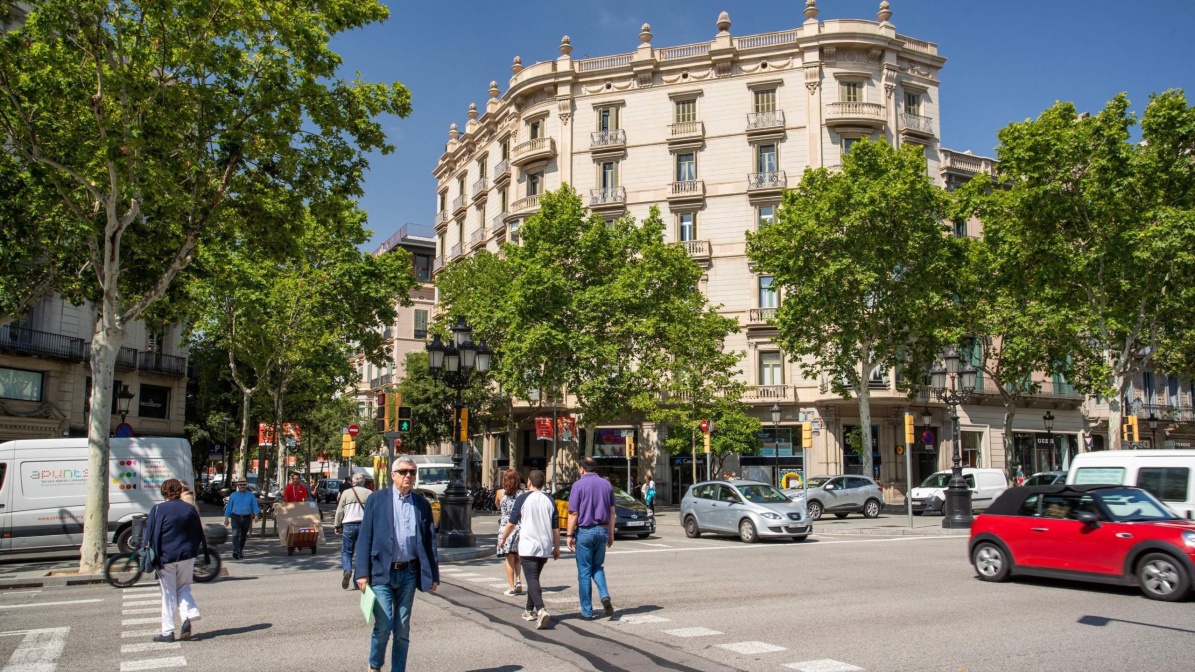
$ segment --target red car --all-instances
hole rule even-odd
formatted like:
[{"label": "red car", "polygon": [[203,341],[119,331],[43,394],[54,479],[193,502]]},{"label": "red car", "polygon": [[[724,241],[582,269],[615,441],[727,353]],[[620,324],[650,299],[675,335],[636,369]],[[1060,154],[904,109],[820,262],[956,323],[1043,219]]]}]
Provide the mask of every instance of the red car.
[{"label": "red car", "polygon": [[988,510],[974,519],[968,553],[981,581],[1003,581],[1016,574],[1138,586],[1147,598],[1169,601],[1180,601],[1190,592],[1195,569],[1195,522],[1177,517],[1146,490],[1116,485],[1052,485],[1011,488],[995,500]]}]

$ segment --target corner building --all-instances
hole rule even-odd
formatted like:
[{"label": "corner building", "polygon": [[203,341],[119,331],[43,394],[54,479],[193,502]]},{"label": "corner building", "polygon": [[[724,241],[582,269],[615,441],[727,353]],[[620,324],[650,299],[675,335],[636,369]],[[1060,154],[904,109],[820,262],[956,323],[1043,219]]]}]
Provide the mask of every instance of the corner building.
[{"label": "corner building", "polygon": [[[834,396],[824,380],[807,380],[772,339],[776,332],[766,324],[783,298],[772,286],[772,278],[756,273],[745,254],[745,233],[772,219],[784,189],[794,187],[807,167],[837,167],[853,142],[865,138],[924,146],[930,176],[945,187],[949,171],[982,166],[979,158],[960,154],[953,164],[945,163],[939,141],[939,73],[945,62],[933,43],[897,34],[888,2],[881,3],[875,20],[819,20],[816,0],[808,0],[800,26],[759,35],[733,36],[728,13],[719,15],[711,41],[656,48],[649,24],[643,25],[635,51],[597,58],[573,59],[570,38],[562,38],[557,59],[524,66],[516,55],[505,93],[492,81],[483,113],[471,104],[463,131],[455,124],[433,174],[437,177],[434,273],[483,247],[497,253],[502,242],[518,242],[520,223],[537,211],[541,193],[571,183],[595,213],[612,220],[627,213],[642,220],[656,204],[669,224],[666,234],[706,269],[700,287],[724,314],[737,318],[743,331],[729,339],[725,347],[748,353],[739,366],[750,388],[744,400],[764,422],[767,457],[732,459],[725,467],[770,481],[775,448],[782,468],[801,469],[800,451],[792,448],[798,421],[813,420],[816,433],[807,471],[812,475],[851,472],[851,454],[843,452],[843,436],[858,424],[856,403]],[[634,433],[640,454],[633,461],[637,483],[651,470],[664,501],[677,501],[693,477],[704,478],[704,457],[660,455],[655,428],[640,419],[628,418],[624,424],[600,427],[593,437],[581,437],[581,451],[595,457],[618,486],[626,482],[625,433]],[[551,412],[551,406],[533,400],[516,405],[516,427],[476,427],[482,447],[482,479],[489,484],[505,466],[553,469],[551,441],[536,440],[531,417]],[[872,394],[879,478],[886,485],[905,481],[904,460],[895,457],[901,414],[910,404],[895,388],[894,371],[876,371]],[[772,427],[769,410],[776,403],[783,411],[779,429]],[[943,462],[941,452],[918,470],[932,472]],[[942,425],[946,410],[927,401]],[[559,450],[562,465],[578,450]]]}]

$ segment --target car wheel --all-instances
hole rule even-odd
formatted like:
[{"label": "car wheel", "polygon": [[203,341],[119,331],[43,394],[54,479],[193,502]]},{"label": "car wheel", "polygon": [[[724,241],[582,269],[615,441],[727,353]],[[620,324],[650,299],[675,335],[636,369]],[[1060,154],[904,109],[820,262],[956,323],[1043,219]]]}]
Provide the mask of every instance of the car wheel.
[{"label": "car wheel", "polygon": [[923,514],[924,512],[922,511],[913,511],[913,515],[918,516],[924,515]]},{"label": "car wheel", "polygon": [[807,506],[808,517],[813,520],[817,520],[821,518],[823,511],[822,503],[815,501],[811,501]]},{"label": "car wheel", "polygon": [[696,520],[693,516],[688,516],[685,521],[685,533],[688,538],[698,538],[701,534],[701,533]]},{"label": "car wheel", "polygon": [[744,518],[739,525],[739,535],[741,540],[745,543],[754,543],[759,540],[757,531],[751,520]]},{"label": "car wheel", "polygon": [[863,508],[863,514],[865,518],[877,518],[881,511],[881,505],[875,500],[873,499],[866,502]]},{"label": "car wheel", "polygon": [[115,543],[120,553],[132,553],[135,549],[131,546],[132,529],[131,525],[121,531],[116,538]]},{"label": "car wheel", "polygon": [[1009,560],[1003,549],[997,544],[985,541],[977,544],[972,552],[972,562],[980,579],[985,581],[998,582],[1006,580],[1010,572]]},{"label": "car wheel", "polygon": [[834,516],[839,519],[844,519],[849,515],[846,513],[835,513]]},{"label": "car wheel", "polygon": [[1137,577],[1142,591],[1146,598],[1165,601],[1178,601],[1185,597],[1190,588],[1190,580],[1184,568],[1172,557],[1163,553],[1150,553],[1137,564]]}]

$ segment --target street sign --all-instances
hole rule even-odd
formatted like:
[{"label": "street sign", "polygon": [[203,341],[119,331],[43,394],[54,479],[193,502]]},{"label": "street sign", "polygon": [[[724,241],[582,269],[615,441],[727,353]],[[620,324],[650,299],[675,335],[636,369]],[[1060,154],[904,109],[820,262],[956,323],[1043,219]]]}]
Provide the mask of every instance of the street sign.
[{"label": "street sign", "polygon": [[115,427],[114,436],[118,438],[129,438],[133,436],[133,428],[127,423],[122,422]]},{"label": "street sign", "polygon": [[353,424],[348,426],[348,430],[347,432],[350,436],[354,437],[358,435],[360,431],[359,425]]},{"label": "street sign", "polygon": [[904,455],[905,453],[905,448],[903,445],[900,445],[896,446],[896,454],[899,455]]},{"label": "street sign", "polygon": [[209,459],[222,459],[224,452],[224,446],[221,444],[212,444],[209,448]]},{"label": "street sign", "polygon": [[709,433],[709,428],[710,422],[707,418],[700,421],[700,430],[704,433]]},{"label": "street sign", "polygon": [[931,430],[926,430],[922,432],[921,437],[922,443],[927,446],[933,446],[936,442],[936,438],[934,434]]},{"label": "street sign", "polygon": [[1122,444],[1122,448],[1126,450],[1148,449],[1151,447],[1149,441],[1124,441]]}]

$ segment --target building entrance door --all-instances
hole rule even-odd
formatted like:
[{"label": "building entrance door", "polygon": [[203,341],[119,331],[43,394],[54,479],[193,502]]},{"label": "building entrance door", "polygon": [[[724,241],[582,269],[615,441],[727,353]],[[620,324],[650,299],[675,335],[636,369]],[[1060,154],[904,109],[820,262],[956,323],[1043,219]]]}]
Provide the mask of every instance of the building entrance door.
[{"label": "building entrance door", "polygon": [[[693,475],[693,457],[674,457],[671,461],[671,504],[678,504],[689,487],[694,484]],[[704,455],[697,457],[697,481],[704,480],[705,472],[705,459]]]}]

